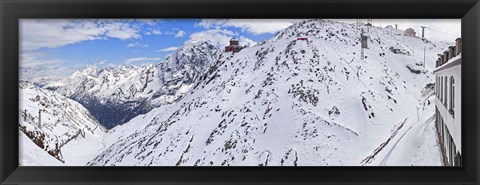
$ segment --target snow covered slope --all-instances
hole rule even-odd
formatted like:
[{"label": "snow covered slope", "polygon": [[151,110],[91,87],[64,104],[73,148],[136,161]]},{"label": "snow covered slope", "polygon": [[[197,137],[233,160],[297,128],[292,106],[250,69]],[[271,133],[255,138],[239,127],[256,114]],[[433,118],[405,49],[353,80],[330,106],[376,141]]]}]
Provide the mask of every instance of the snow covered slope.
[{"label": "snow covered slope", "polygon": [[60,161],[54,157],[49,154],[45,151],[37,146],[31,139],[22,132],[20,132],[19,135],[19,162],[20,166],[62,166],[65,164]]},{"label": "snow covered slope", "polygon": [[[97,122],[82,105],[55,92],[39,88],[30,83],[22,81],[19,85],[20,93],[19,128],[21,132],[19,139],[21,148],[20,152],[21,158],[20,165],[55,165],[46,155],[50,156],[61,164],[70,165],[83,165],[95,155],[98,151],[103,149],[102,140],[107,130]],[[42,164],[43,160],[47,164]]]},{"label": "snow covered slope", "polygon": [[[315,165],[367,165],[376,160],[375,156],[364,162],[378,147],[401,131],[406,120],[416,125],[418,101],[422,98],[422,90],[426,84],[433,82],[431,70],[437,57],[436,53],[442,53],[447,43],[433,43],[412,37],[405,37],[400,30],[372,27],[368,28],[369,38],[364,60],[360,60],[360,28],[366,31],[368,27],[323,20],[311,20],[299,22],[280,32],[274,37],[233,55],[227,54],[216,60],[187,94],[175,104],[154,109],[145,115],[141,115],[112,130],[105,140],[108,147],[88,165],[186,165],[256,165],[266,166]],[[424,48],[426,53],[426,68],[422,67]],[[417,165],[433,165],[427,161],[419,161]],[[296,40],[304,36],[307,40]]]},{"label": "snow covered slope", "polygon": [[56,91],[75,100],[85,106],[100,123],[106,127],[110,128],[128,121],[137,115],[147,113],[153,108],[157,107],[177,101],[185,92],[189,90],[198,77],[206,70],[211,62],[218,58],[221,53],[220,49],[206,42],[195,42],[186,45],[180,48],[173,54],[167,56],[164,62],[142,66],[123,65],[104,69],[89,68],[75,73],[70,77],[66,79],[64,85],[60,85]]},{"label": "snow covered slope", "polygon": [[417,105],[417,115],[412,118],[407,119],[399,126],[388,140],[383,143],[369,156],[365,158],[362,162],[364,165],[377,166],[439,166],[445,165],[443,163],[435,126],[435,113],[434,111],[435,107],[434,84],[431,83],[426,85],[422,91],[422,95]]}]

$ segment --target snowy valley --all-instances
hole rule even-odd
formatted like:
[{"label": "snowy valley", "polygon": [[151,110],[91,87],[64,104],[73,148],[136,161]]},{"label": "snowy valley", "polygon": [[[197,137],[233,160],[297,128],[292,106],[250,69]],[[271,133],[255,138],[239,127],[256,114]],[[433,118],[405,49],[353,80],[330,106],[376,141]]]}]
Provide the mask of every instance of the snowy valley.
[{"label": "snowy valley", "polygon": [[[235,53],[227,53],[207,42],[198,42],[187,44],[158,64],[139,66],[127,65],[102,69],[90,68],[75,73],[67,79],[38,87],[26,82],[20,83],[21,100],[20,121],[21,154],[25,156],[25,161],[20,161],[21,165],[126,166],[367,166],[411,166],[438,166],[442,164],[434,123],[434,78],[432,73],[438,53],[442,53],[449,43],[427,41],[417,37],[404,36],[401,30],[323,20],[307,20],[298,22],[279,32],[273,37]],[[368,36],[368,48],[364,50],[365,59],[361,59],[360,34],[362,28]]]}]

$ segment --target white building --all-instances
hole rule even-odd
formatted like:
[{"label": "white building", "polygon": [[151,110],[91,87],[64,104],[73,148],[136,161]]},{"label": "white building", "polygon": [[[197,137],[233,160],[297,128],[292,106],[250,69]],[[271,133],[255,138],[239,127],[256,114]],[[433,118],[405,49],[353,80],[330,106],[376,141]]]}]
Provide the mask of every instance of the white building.
[{"label": "white building", "polygon": [[435,113],[437,132],[441,147],[445,165],[452,166],[461,166],[461,157],[462,153],[461,138],[461,77],[461,67],[462,59],[461,61],[462,42],[461,38],[456,38],[456,46],[450,46],[443,54],[439,54],[436,64],[436,69],[434,70],[436,82],[436,98],[435,103],[436,109]]}]

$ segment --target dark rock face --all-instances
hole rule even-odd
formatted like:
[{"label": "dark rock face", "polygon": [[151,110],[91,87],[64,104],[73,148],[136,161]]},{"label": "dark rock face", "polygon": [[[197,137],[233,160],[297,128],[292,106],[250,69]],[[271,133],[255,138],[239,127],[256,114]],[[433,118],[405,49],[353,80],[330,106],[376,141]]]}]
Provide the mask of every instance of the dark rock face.
[{"label": "dark rock face", "polygon": [[94,97],[84,97],[80,99],[76,97],[70,97],[74,100],[82,104],[105,128],[110,129],[116,126],[120,123],[124,123],[141,114],[145,114],[154,108],[146,100],[142,101],[134,101],[122,103],[117,103],[109,101],[105,103],[101,103],[100,100]]}]

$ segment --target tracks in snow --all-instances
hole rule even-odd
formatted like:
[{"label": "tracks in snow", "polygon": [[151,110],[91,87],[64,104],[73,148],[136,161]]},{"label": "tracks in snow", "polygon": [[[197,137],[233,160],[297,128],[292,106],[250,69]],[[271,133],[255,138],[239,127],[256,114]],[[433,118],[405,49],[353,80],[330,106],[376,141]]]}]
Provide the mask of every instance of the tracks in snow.
[{"label": "tracks in snow", "polygon": [[360,164],[363,166],[372,162],[376,155],[396,136],[399,131],[404,125],[407,122],[405,121],[409,118],[405,118],[405,120],[403,120],[399,126],[386,141],[380,144],[380,146],[375,149],[372,154],[361,161]]}]

